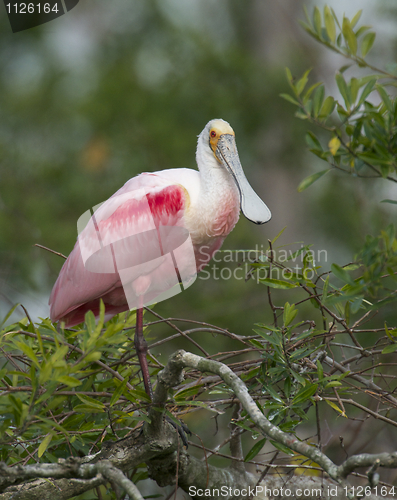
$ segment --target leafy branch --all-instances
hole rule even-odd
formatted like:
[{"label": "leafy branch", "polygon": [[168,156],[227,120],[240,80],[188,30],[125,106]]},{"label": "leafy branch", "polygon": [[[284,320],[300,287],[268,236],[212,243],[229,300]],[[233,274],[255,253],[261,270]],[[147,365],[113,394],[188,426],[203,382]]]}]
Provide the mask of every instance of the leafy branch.
[{"label": "leafy branch", "polygon": [[[333,10],[325,5],[323,19],[319,9],[315,6],[311,20],[306,10],[307,23],[302,23],[305,30],[324,46],[350,59],[361,69],[369,69],[377,72],[360,77],[356,76],[346,79],[344,74],[351,66],[344,66],[337,72],[335,79],[342,99],[330,95],[326,96],[323,82],[317,82],[307,88],[310,70],[306,71],[302,77],[296,81],[287,67],[287,79],[294,95],[281,94],[282,97],[298,107],[296,117],[306,120],[327,134],[328,138],[326,146],[311,130],[306,133],[306,141],[311,152],[329,164],[332,168],[357,177],[379,177],[397,183],[397,99],[392,97],[385,88],[390,85],[397,86],[397,75],[375,67],[366,61],[366,57],[375,42],[375,35],[367,25],[355,29],[361,14],[361,10],[350,20],[345,16],[340,24]],[[331,169],[327,169],[316,173],[303,180],[298,188],[301,192]],[[373,104],[373,92],[377,92],[380,104]],[[360,48],[361,56],[357,55]]]}]

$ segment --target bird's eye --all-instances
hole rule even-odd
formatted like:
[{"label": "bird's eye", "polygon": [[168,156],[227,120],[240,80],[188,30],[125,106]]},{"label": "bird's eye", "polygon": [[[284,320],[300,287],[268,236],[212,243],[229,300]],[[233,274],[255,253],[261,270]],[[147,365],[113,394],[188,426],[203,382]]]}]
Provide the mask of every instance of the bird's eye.
[{"label": "bird's eye", "polygon": [[213,129],[210,133],[210,134],[212,138],[216,137],[217,134],[216,133]]}]

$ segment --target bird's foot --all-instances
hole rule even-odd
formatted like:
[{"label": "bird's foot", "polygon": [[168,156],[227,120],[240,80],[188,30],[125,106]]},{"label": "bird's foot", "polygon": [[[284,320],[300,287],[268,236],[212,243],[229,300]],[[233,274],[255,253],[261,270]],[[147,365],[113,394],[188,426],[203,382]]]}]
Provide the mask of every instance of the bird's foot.
[{"label": "bird's foot", "polygon": [[178,418],[178,423],[177,423],[172,419],[170,417],[166,416],[165,418],[167,422],[171,424],[175,429],[178,433],[182,440],[183,444],[187,450],[188,446],[188,444],[187,433],[189,436],[193,434],[192,433],[185,423],[181,421]]}]

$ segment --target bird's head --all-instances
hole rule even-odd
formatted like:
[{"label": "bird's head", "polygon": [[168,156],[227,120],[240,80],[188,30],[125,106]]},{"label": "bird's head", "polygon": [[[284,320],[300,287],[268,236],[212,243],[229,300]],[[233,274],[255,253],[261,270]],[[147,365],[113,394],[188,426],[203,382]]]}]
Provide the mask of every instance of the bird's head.
[{"label": "bird's head", "polygon": [[221,119],[215,119],[208,122],[198,139],[202,142],[207,151],[215,156],[218,165],[226,169],[233,178],[238,188],[240,195],[240,208],[246,218],[251,221],[257,224],[262,224],[270,220],[271,216],[271,212],[266,205],[255,192],[246,178],[240,162],[235,139],[235,134],[229,123]]}]

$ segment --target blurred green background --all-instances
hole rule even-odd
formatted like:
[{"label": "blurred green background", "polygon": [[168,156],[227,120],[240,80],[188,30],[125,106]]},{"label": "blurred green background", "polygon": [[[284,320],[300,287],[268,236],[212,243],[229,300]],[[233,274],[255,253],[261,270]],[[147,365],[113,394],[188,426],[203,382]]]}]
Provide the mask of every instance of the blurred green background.
[{"label": "blurred green background", "polygon": [[[332,172],[303,193],[297,193],[297,184],[310,173],[326,168],[319,159],[306,152],[305,139],[306,124],[294,117],[294,107],[278,96],[288,90],[284,66],[289,66],[296,77],[312,66],[312,81],[325,80],[327,90],[337,95],[333,73],[347,61],[323,50],[299,27],[304,5],[324,7],[325,1],[271,0],[156,0],[137,1],[82,0],[71,12],[45,25],[13,35],[2,6],[0,20],[0,320],[15,302],[22,302],[33,318],[48,315],[48,297],[64,259],[33,246],[37,243],[68,255],[77,237],[76,221],[83,212],[108,198],[130,178],[141,172],[178,167],[195,168],[196,137],[211,118],[222,118],[230,122],[235,131],[242,165],[250,182],[271,209],[274,218],[264,226],[256,226],[242,218],[223,246],[226,250],[262,248],[286,226],[278,244],[295,251],[302,244],[313,244],[314,253],[324,250],[320,264],[327,270],[333,262],[343,265],[351,260],[369,233],[376,234],[395,218],[395,207],[379,203],[384,198],[397,198],[385,181],[363,181]],[[208,280],[202,276],[185,292],[155,306],[160,315],[210,322],[239,334],[251,334],[254,323],[272,321],[265,287],[252,280],[218,279],[223,267],[235,268],[237,263],[219,263]],[[372,24],[379,35],[371,56],[374,63],[381,66],[396,59],[396,9],[391,0],[331,0],[327,2],[340,15],[350,16],[363,7],[362,24]],[[231,348],[209,334],[202,334],[198,340],[211,354]],[[197,352],[191,345],[179,341],[156,350],[157,357],[183,346]],[[170,328],[163,326],[154,333],[168,336]],[[10,321],[25,315],[22,310],[16,311]],[[285,300],[281,290],[275,297],[283,304]]]}]

